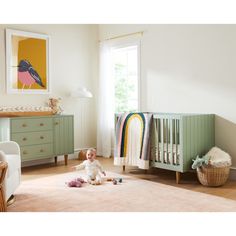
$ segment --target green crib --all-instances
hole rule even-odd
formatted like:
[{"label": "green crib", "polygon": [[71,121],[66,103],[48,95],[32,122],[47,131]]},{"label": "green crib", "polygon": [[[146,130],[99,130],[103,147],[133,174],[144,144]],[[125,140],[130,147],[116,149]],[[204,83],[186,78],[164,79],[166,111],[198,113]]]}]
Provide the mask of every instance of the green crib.
[{"label": "green crib", "polygon": [[178,114],[158,113],[154,113],[151,131],[151,135],[150,148],[151,152],[150,165],[153,167],[176,171],[176,182],[179,183],[180,179],[180,174],[188,171],[191,169],[192,159],[199,155],[205,154],[215,143],[215,142],[214,114]]}]

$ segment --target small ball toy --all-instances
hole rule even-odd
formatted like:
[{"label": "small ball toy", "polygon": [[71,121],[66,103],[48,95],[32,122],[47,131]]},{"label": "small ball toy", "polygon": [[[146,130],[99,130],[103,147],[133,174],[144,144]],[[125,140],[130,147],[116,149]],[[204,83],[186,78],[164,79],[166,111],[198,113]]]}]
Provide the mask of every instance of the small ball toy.
[{"label": "small ball toy", "polygon": [[115,179],[113,179],[112,183],[113,181],[113,185],[117,185],[117,180]]}]

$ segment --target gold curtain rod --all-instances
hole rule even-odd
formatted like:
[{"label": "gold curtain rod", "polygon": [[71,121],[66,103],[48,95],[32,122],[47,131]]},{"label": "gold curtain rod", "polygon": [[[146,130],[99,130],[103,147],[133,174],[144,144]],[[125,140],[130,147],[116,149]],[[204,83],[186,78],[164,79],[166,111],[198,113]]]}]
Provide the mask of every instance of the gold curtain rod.
[{"label": "gold curtain rod", "polygon": [[144,31],[139,31],[141,32],[136,32],[122,35],[113,37],[112,38],[108,38],[103,40],[99,40],[99,42],[107,41],[116,39],[121,38],[127,37],[133,35],[139,34],[143,35]]}]

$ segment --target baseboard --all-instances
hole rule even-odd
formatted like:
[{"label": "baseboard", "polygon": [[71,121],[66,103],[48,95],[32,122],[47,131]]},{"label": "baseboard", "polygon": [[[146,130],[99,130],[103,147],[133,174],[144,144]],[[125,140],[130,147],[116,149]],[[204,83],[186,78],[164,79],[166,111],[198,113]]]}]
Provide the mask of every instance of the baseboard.
[{"label": "baseboard", "polygon": [[[24,162],[22,162],[21,166],[24,167],[39,165],[41,164],[54,163],[54,158],[45,158],[47,159],[36,160]],[[73,153],[75,154],[70,154],[68,155],[68,159],[76,159],[78,155],[77,153]],[[64,160],[64,156],[58,156],[58,161],[62,161]]]},{"label": "baseboard", "polygon": [[230,169],[230,173],[229,178],[231,180],[236,180],[236,168],[235,167],[231,167]]}]

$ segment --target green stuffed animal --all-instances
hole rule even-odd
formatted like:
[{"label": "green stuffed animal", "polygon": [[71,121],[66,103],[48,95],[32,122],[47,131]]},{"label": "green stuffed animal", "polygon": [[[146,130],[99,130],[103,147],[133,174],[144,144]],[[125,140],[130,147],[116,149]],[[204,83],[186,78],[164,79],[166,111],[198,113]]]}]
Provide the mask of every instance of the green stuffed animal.
[{"label": "green stuffed animal", "polygon": [[210,157],[208,156],[199,157],[199,155],[195,158],[197,159],[193,159],[192,169],[198,169],[196,168],[200,167],[205,164],[206,165],[208,165]]}]

